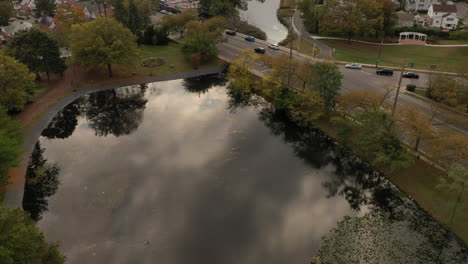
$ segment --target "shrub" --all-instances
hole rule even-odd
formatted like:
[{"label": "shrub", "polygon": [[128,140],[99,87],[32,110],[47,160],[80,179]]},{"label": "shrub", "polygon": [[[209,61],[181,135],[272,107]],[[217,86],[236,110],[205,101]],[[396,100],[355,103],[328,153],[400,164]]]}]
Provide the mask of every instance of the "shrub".
[{"label": "shrub", "polygon": [[160,58],[150,57],[151,58],[147,58],[143,60],[142,59],[141,65],[145,67],[154,67],[163,65],[165,62],[164,60]]},{"label": "shrub", "polygon": [[410,84],[406,85],[406,90],[412,92],[414,92],[416,88],[416,85],[414,84]]}]

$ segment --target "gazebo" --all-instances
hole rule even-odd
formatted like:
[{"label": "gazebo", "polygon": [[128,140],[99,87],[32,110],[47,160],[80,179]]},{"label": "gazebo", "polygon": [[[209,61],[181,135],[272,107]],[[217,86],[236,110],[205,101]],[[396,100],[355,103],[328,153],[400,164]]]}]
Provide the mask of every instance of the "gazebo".
[{"label": "gazebo", "polygon": [[399,43],[404,44],[408,44],[425,45],[426,43],[427,35],[422,33],[414,32],[401,32],[399,35]]}]

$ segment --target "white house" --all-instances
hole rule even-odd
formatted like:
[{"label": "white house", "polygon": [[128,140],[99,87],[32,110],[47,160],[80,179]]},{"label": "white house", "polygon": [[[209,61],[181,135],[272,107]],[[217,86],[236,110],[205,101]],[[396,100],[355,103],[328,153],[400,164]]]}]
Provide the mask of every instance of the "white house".
[{"label": "white house", "polygon": [[457,9],[456,5],[450,4],[452,5],[444,4],[434,4],[429,7],[427,17],[427,21],[429,26],[433,27],[437,27],[443,29],[456,29],[459,20],[456,15]]},{"label": "white house", "polygon": [[429,8],[432,4],[436,4],[440,2],[439,0],[401,0],[404,1],[404,9],[407,11],[425,11],[429,9]]}]

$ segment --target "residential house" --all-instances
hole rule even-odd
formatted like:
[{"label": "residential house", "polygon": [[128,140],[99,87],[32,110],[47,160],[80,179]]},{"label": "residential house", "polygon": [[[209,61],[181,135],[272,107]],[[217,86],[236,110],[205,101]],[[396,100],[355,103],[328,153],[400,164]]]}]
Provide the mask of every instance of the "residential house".
[{"label": "residential house", "polygon": [[457,13],[457,9],[456,5],[450,4],[434,4],[429,7],[427,18],[427,22],[428,26],[433,27],[444,29],[456,29],[459,20],[456,14]]},{"label": "residential house", "polygon": [[407,11],[427,11],[432,4],[436,4],[440,2],[439,0],[401,0],[404,1],[404,9]]},{"label": "residential house", "polygon": [[99,4],[93,1],[88,1],[84,2],[76,2],[75,5],[84,9],[85,17],[88,21],[92,21],[98,17],[111,17],[113,16],[113,12],[112,7],[108,4]]},{"label": "residential house", "polygon": [[15,33],[20,31],[22,30],[26,30],[33,27],[33,26],[30,22],[21,20],[13,19],[11,19],[9,24],[8,26],[0,27],[0,44],[5,42],[12,37]]}]

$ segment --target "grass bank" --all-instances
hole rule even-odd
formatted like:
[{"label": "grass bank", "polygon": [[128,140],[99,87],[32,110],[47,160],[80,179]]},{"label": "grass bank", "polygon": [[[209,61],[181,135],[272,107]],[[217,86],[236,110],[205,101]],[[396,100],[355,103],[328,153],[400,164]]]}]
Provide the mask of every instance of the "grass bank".
[{"label": "grass bank", "polygon": [[[191,63],[182,51],[179,43],[169,42],[169,44],[164,46],[160,46],[144,45],[140,46],[141,51],[137,62],[133,65],[114,65],[114,78],[108,78],[106,74],[106,69],[101,69],[88,73],[85,81],[80,83],[79,89],[86,89],[120,82],[128,80],[135,80],[150,77],[155,77],[187,72],[195,70]],[[159,58],[165,61],[164,65],[152,67],[145,67],[141,65],[142,59],[153,57]],[[204,69],[222,66],[225,63],[217,59],[214,60],[208,63],[201,65],[196,69]]]},{"label": "grass bank", "polygon": [[[386,175],[388,179],[416,201],[419,205],[435,219],[454,233],[466,243],[468,243],[468,211],[460,208],[468,208],[468,194],[462,196],[452,224],[450,222],[451,211],[457,199],[458,192],[440,187],[440,179],[446,174],[420,159],[416,159],[414,163],[411,167],[405,169],[401,169],[391,174],[387,172],[385,168],[376,168]],[[334,138],[338,138],[339,127],[328,118],[323,118],[316,121],[314,124],[328,135]],[[347,145],[361,158],[367,159],[367,151],[358,145],[352,143]],[[339,116],[333,116],[336,118],[342,118]]]},{"label": "grass bank", "polygon": [[[409,62],[414,62],[417,69],[428,69],[433,64],[437,64],[437,71],[455,72],[464,74],[468,73],[468,47],[433,47],[413,45],[404,45],[402,46],[383,46],[380,63],[381,65],[396,66],[405,65]],[[375,64],[378,56],[380,45],[375,45],[356,42],[349,44],[345,41],[339,40],[321,40],[326,44],[335,50],[333,56],[336,60],[362,63]]]}]

